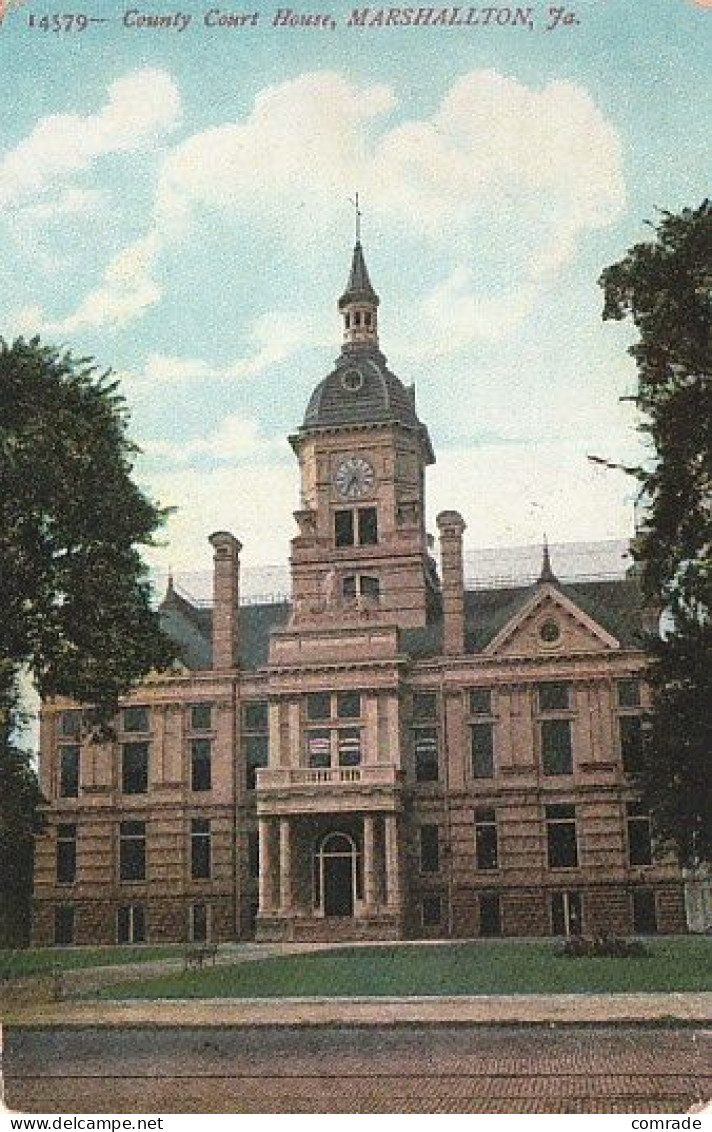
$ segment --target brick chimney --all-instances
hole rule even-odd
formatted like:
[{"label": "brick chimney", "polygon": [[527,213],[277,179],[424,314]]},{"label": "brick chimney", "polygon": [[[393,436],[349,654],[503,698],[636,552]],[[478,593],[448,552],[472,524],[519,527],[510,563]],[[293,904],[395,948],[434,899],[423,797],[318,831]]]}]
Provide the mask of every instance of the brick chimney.
[{"label": "brick chimney", "polygon": [[438,514],[436,521],[440,536],[443,616],[443,650],[445,655],[461,655],[464,651],[464,584],[462,536],[466,526],[460,514],[455,511],[445,511]]},{"label": "brick chimney", "polygon": [[222,671],[234,669],[238,662],[239,632],[239,556],[243,545],[229,532],[220,531],[212,534],[209,540],[214,549],[213,602],[213,627],[212,631],[213,669]]}]

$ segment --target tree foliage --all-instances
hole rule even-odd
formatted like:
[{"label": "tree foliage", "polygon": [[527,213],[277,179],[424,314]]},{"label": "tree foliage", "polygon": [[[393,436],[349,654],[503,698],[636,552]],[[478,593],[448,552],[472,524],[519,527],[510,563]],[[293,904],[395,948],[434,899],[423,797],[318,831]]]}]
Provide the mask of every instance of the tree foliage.
[{"label": "tree foliage", "polygon": [[637,364],[638,386],[635,400],[641,416],[641,428],[650,443],[650,460],[636,471],[647,511],[634,548],[646,596],[667,612],[672,627],[662,640],[650,641],[652,659],[648,673],[653,695],[651,726],[640,783],[643,800],[650,806],[660,833],[675,846],[683,864],[712,860],[712,812],[710,784],[712,765],[712,203],[706,200],[699,208],[661,215],[652,241],[635,245],[620,262],[604,270],[601,280],[605,295],[604,318],[631,319],[639,335],[630,352]]},{"label": "tree foliage", "polygon": [[114,711],[118,696],[151,669],[169,664],[172,655],[150,604],[150,588],[139,547],[151,545],[165,515],[130,479],[136,450],[127,436],[128,412],[111,374],[100,374],[93,362],[20,338],[10,347],[0,339],[0,695],[14,685],[21,666],[30,669],[41,697],[65,695],[94,706],[106,718]]},{"label": "tree foliage", "polygon": [[32,840],[38,824],[39,789],[29,755],[17,744],[19,674],[29,671],[42,698],[65,695],[88,706],[87,717],[101,731],[115,713],[119,696],[150,670],[167,668],[174,652],[161,633],[139,547],[151,544],[166,515],[131,481],[132,463],[136,450],[127,437],[128,413],[111,374],[99,372],[93,361],[58,352],[35,339],[7,344],[0,338],[0,909],[0,932],[10,943],[26,941],[32,880]]}]

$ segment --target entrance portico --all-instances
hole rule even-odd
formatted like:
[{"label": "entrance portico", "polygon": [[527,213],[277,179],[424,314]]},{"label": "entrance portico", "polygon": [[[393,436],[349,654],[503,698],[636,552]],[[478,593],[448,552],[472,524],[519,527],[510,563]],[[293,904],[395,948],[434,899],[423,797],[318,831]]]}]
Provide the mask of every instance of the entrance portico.
[{"label": "entrance portico", "polygon": [[402,884],[400,863],[398,817],[396,813],[371,812],[363,814],[298,814],[259,818],[260,880],[257,939],[382,938],[384,934],[397,939],[402,933]]}]

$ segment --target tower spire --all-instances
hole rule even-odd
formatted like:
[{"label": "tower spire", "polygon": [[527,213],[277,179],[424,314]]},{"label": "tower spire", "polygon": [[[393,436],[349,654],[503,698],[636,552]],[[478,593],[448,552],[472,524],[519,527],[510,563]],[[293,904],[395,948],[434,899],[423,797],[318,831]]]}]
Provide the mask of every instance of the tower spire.
[{"label": "tower spire", "polygon": [[377,323],[377,310],[380,300],[371,283],[361,243],[361,221],[362,215],[358,192],[354,198],[350,199],[355,209],[355,232],[356,240],[352,256],[351,266],[346,288],[339,300],[338,307],[344,319],[344,345],[347,347],[378,346]]},{"label": "tower spire", "polygon": [[546,534],[543,535],[543,548],[542,565],[540,575],[538,579],[539,583],[554,582],[558,580],[552,569],[548,540]]}]

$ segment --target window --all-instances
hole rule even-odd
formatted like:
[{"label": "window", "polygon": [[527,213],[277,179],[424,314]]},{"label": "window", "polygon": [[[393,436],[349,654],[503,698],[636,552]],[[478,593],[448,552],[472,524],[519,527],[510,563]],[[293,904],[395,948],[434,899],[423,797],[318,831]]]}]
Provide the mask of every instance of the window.
[{"label": "window", "polygon": [[654,934],[658,931],[655,895],[653,889],[633,889],[632,897],[633,929],[638,934]]},{"label": "window", "polygon": [[75,881],[76,875],[77,835],[77,828],[75,824],[60,824],[57,828],[56,859],[56,875],[58,883],[71,883]]},{"label": "window", "polygon": [[120,823],[119,850],[119,877],[121,881],[144,881],[146,876],[146,827],[144,821],[125,821]]},{"label": "window", "polygon": [[543,774],[549,775],[571,774],[573,770],[573,760],[571,726],[571,721],[567,719],[547,719],[541,721],[541,753]]},{"label": "window", "polygon": [[212,704],[207,703],[192,705],[190,709],[190,724],[191,730],[195,731],[210,730],[212,727]]},{"label": "window", "polygon": [[617,693],[617,702],[619,707],[626,708],[634,708],[639,707],[641,703],[640,688],[640,680],[633,678],[626,678],[616,681]]},{"label": "window", "polygon": [[210,819],[194,818],[191,822],[191,879],[209,879],[211,875],[211,842]]},{"label": "window", "polygon": [[430,895],[423,898],[421,906],[421,915],[423,927],[432,927],[439,926],[441,921],[441,898],[436,895]]},{"label": "window", "polygon": [[122,744],[122,792],[128,794],[139,794],[146,793],[148,788],[148,772],[149,744],[145,742],[130,742]]},{"label": "window", "polygon": [[492,778],[494,774],[494,725],[490,722],[479,722],[471,726],[471,738],[472,772],[474,778]]},{"label": "window", "polygon": [[550,868],[572,868],[577,866],[578,861],[575,813],[575,807],[571,805],[561,804],[545,806],[547,833],[548,863]]},{"label": "window", "polygon": [[413,696],[413,717],[415,721],[436,721],[438,717],[437,702],[437,697],[436,693],[428,692],[416,692]]},{"label": "window", "polygon": [[356,601],[359,597],[368,603],[377,604],[380,599],[380,582],[377,576],[362,574],[344,576],[342,584],[342,595],[344,602],[348,604]]},{"label": "window", "polygon": [[477,809],[475,813],[475,845],[476,867],[480,870],[493,870],[499,868],[498,857],[498,839],[495,810],[491,809]]},{"label": "window", "polygon": [[123,709],[123,731],[128,732],[145,733],[149,731],[149,715],[148,708],[137,706]]},{"label": "window", "polygon": [[75,940],[75,907],[68,905],[55,906],[54,917],[54,944],[60,946],[68,946],[73,944]]},{"label": "window", "polygon": [[191,788],[193,792],[207,791],[211,789],[212,744],[210,739],[191,739]]},{"label": "window", "polygon": [[642,769],[644,746],[642,719],[635,715],[625,715],[619,717],[619,734],[623,769],[628,774],[634,775]]},{"label": "window", "polygon": [[439,871],[439,830],[437,825],[432,824],[420,826],[420,871],[430,873]]},{"label": "window", "polygon": [[355,509],[342,509],[334,511],[334,539],[336,548],[343,547],[376,545],[378,541],[378,529],[377,510],[374,506]]},{"label": "window", "polygon": [[479,930],[481,937],[492,937],[501,936],[502,932],[501,913],[501,901],[498,893],[482,893],[479,898],[479,919],[480,923]]},{"label": "window", "polygon": [[268,706],[267,701],[251,701],[243,704],[242,729],[242,736],[245,755],[246,777],[246,789],[255,790],[257,783],[257,770],[268,767],[269,736],[268,731]]},{"label": "window", "polygon": [[630,866],[643,866],[652,864],[652,847],[650,815],[637,803],[628,803],[627,809],[628,854]]},{"label": "window", "polygon": [[469,700],[470,714],[475,715],[492,715],[492,693],[490,688],[481,687],[470,689]]},{"label": "window", "polygon": [[192,905],[190,911],[190,934],[191,940],[195,943],[202,943],[207,942],[209,935],[209,910],[207,905],[201,901]]},{"label": "window", "polygon": [[82,723],[82,711],[78,709],[71,709],[60,713],[59,722],[59,732],[62,737],[78,739],[81,735]]},{"label": "window", "polygon": [[141,905],[128,905],[119,907],[117,914],[117,943],[122,944],[137,944],[146,942],[146,923],[145,908]]},{"label": "window", "polygon": [[254,879],[259,877],[260,856],[259,851],[259,838],[257,830],[250,830],[247,835],[248,847],[248,873],[249,877]]},{"label": "window", "polygon": [[566,710],[570,709],[571,688],[570,684],[565,682],[549,682],[538,685],[539,712]]},{"label": "window", "polygon": [[[333,766],[352,767],[360,765],[362,758],[362,729],[352,724],[361,717],[363,711],[362,696],[359,691],[346,691],[337,693],[327,692],[309,693],[306,698],[305,762],[307,766],[316,769],[327,769]],[[321,723],[323,726],[311,727],[311,722]]]},{"label": "window", "polygon": [[419,728],[414,731],[415,778],[419,782],[434,782],[439,780],[438,744],[437,728]]},{"label": "window", "polygon": [[80,776],[80,747],[76,744],[69,745],[63,744],[59,749],[59,796],[65,798],[78,797]]},{"label": "window", "polygon": [[580,935],[582,931],[582,900],[580,892],[560,892],[552,894],[551,903],[551,912],[552,934],[562,936],[573,936]]}]

